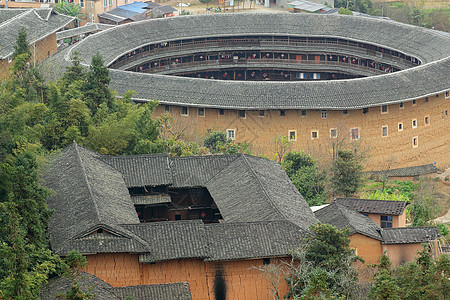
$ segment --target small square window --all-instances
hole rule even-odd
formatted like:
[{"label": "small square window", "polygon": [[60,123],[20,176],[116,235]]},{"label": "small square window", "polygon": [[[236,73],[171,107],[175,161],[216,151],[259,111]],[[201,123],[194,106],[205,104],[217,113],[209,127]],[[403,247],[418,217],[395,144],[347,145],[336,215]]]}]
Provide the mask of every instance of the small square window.
[{"label": "small square window", "polygon": [[388,106],[386,105],[382,105],[381,108],[381,113],[387,113],[388,111]]},{"label": "small square window", "polygon": [[336,128],[332,128],[331,130],[330,128],[330,138],[337,138],[337,130]]},{"label": "small square window", "polygon": [[227,139],[234,140],[235,138],[235,129],[227,129]]},{"label": "small square window", "polygon": [[165,111],[166,113],[170,112],[170,106],[169,105],[165,105]]},{"label": "small square window", "polygon": [[429,100],[429,98],[427,97],[425,97],[425,102],[428,102]]},{"label": "small square window", "polygon": [[322,110],[321,113],[321,117],[322,119],[326,119],[327,117],[327,111],[326,110]]},{"label": "small square window", "polygon": [[352,128],[351,131],[351,137],[350,135],[351,140],[358,140],[359,138],[359,129],[357,128]]},{"label": "small square window", "polygon": [[367,114],[369,110],[368,108],[363,108],[363,114]]},{"label": "small square window", "polygon": [[280,116],[285,116],[286,115],[286,111],[284,110],[280,110]]},{"label": "small square window", "polygon": [[238,114],[240,118],[246,118],[246,111],[244,110],[238,110]]},{"label": "small square window", "polygon": [[399,105],[399,108],[402,109],[404,108],[404,104],[402,101]]},{"label": "small square window", "polygon": [[414,119],[412,121],[412,128],[417,128],[417,121],[418,120]]},{"label": "small square window", "polygon": [[348,115],[349,111],[348,113],[348,110],[343,110],[343,115]]},{"label": "small square window", "polygon": [[301,116],[306,116],[307,114],[307,110],[302,110],[301,112]]},{"label": "small square window", "polygon": [[403,131],[403,123],[398,123],[398,131]]},{"label": "small square window", "polygon": [[416,136],[417,137],[413,137],[412,140],[412,147],[414,148],[418,147],[418,137]]},{"label": "small square window", "polygon": [[413,100],[412,103],[413,106],[416,105],[417,101],[416,103],[416,100]]},{"label": "small square window", "polygon": [[436,94],[435,97],[438,98],[439,96],[439,94]]},{"label": "small square window", "polygon": [[175,220],[182,220],[182,218],[181,214],[175,214]]},{"label": "small square window", "polygon": [[384,215],[380,216],[380,227],[383,228],[392,228],[393,222],[393,217],[391,216],[382,216]]},{"label": "small square window", "polygon": [[296,130],[289,130],[288,133],[288,140],[291,141],[296,141],[297,139],[297,134]]},{"label": "small square window", "polygon": [[188,116],[188,108],[187,106],[183,106],[182,108],[181,106],[181,115],[186,116]]},{"label": "small square window", "polygon": [[219,115],[224,115],[224,109],[219,109]]},{"label": "small square window", "polygon": [[382,126],[382,135],[383,137],[387,137],[388,135],[388,126]]},{"label": "small square window", "polygon": [[430,123],[430,119],[427,115],[424,119],[424,121],[425,125],[429,125]]},{"label": "small square window", "polygon": [[205,116],[205,109],[203,108],[198,108],[198,116]]},{"label": "small square window", "polygon": [[265,111],[264,110],[260,110],[259,113],[259,117],[265,117]]},{"label": "small square window", "polygon": [[311,134],[311,138],[313,139],[317,139],[318,137],[318,131],[312,131]]},{"label": "small square window", "polygon": [[450,98],[450,91],[446,91],[445,94],[445,98]]}]

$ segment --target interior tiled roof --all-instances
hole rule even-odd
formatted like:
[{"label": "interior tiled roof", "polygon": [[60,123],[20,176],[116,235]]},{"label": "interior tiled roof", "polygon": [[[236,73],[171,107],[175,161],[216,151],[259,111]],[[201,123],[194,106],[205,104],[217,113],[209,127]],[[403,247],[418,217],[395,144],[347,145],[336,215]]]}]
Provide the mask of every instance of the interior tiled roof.
[{"label": "interior tiled roof", "polygon": [[99,23],[87,23],[86,25],[66,30],[62,31],[56,33],[56,38],[57,40],[61,40],[72,37],[99,31],[105,30],[111,28],[112,28],[116,25],[105,24]]},{"label": "interior tiled roof", "polygon": [[138,187],[149,186],[168,185],[173,183],[171,172],[169,168],[169,159],[167,154],[158,154],[154,155],[140,155],[118,156],[102,156],[98,158],[104,162],[110,165],[123,175],[127,187]]},{"label": "interior tiled roof", "polygon": [[382,214],[385,215],[402,215],[405,209],[409,202],[402,201],[380,200],[365,199],[349,198],[337,198],[333,201],[335,202],[360,213]]}]

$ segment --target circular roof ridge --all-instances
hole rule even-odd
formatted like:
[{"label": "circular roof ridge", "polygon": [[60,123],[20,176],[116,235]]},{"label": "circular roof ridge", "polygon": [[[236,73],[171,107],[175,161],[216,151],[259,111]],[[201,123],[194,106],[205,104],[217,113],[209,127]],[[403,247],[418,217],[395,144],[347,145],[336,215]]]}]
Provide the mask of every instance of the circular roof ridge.
[{"label": "circular roof ridge", "polygon": [[[325,36],[349,39],[356,39],[418,57],[426,62],[419,66],[392,73],[356,79],[326,81],[284,82],[263,81],[257,82],[235,81],[225,81],[180,77],[167,75],[138,73],[116,70],[111,70],[111,87],[121,94],[130,89],[137,92],[133,99],[140,101],[155,99],[163,103],[194,106],[247,109],[354,109],[407,101],[450,90],[450,38],[427,29],[390,21],[362,17],[306,14],[276,14],[240,13],[207,15],[148,20],[120,25],[88,37],[69,51],[80,51],[82,57],[88,60],[97,52],[101,54],[107,65],[125,53],[153,42],[161,42],[195,36],[200,37],[214,36],[215,31],[225,35],[268,35]],[[212,22],[199,33],[199,19]],[[64,57],[68,61],[69,53]]]}]

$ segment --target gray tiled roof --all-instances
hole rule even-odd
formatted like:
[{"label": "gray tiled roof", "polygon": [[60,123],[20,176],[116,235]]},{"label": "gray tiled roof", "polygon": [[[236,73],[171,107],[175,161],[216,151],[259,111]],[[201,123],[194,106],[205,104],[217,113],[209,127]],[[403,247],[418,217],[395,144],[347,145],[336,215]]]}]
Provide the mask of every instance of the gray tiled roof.
[{"label": "gray tiled roof", "polygon": [[[74,248],[84,254],[125,252],[130,253],[140,253],[142,261],[155,261],[185,258],[198,258],[214,260],[279,255],[276,253],[288,254],[285,249],[293,247],[292,239],[297,235],[283,235],[282,231],[302,233],[318,221],[280,166],[275,162],[265,159],[240,154],[197,157],[173,158],[169,159],[166,155],[148,155],[115,157],[103,156],[79,146],[75,142],[55,156],[44,176],[47,186],[55,190],[56,194],[48,200],[49,205],[55,212],[49,222],[49,231],[52,248],[56,253],[64,255]],[[146,204],[156,197],[158,202],[168,200],[168,196],[130,197],[127,187],[143,185],[166,185],[174,187],[207,187],[227,224],[216,227],[205,227],[201,220],[151,223],[139,223],[133,203]],[[241,231],[241,236],[235,236],[243,241],[241,249],[238,244],[234,245],[235,253],[222,253],[220,249],[209,245],[208,232],[214,238],[219,235],[236,234]],[[272,239],[274,244],[281,243],[273,249],[262,244],[249,253],[244,241]],[[268,237],[269,233],[277,231],[283,236],[279,242],[278,236]],[[245,232],[243,222],[255,222],[247,225],[253,230]],[[258,236],[252,237],[251,232],[258,232]]]},{"label": "gray tiled roof", "polygon": [[62,31],[56,33],[56,40],[60,40],[89,33],[105,30],[111,28],[112,28],[116,25],[105,24],[99,23],[87,23],[86,25],[71,29]]},{"label": "gray tiled roof", "polygon": [[[163,284],[144,285],[117,287],[113,287],[109,284],[94,275],[80,271],[74,277],[82,290],[87,290],[94,295],[94,300],[124,300],[127,296],[131,296],[136,300],[188,300],[192,299],[188,282],[182,282]],[[54,277],[42,288],[40,298],[44,300],[52,300],[61,299],[61,295],[70,289],[72,285],[72,280],[65,277]]]},{"label": "gray tiled roof", "polygon": [[366,173],[372,174],[376,176],[381,176],[383,175],[389,177],[408,177],[419,176],[428,174],[435,173],[439,170],[434,164],[428,164],[424,165],[409,167],[395,169],[376,171],[371,171]]},{"label": "gray tiled roof", "polygon": [[204,156],[178,157],[170,158],[170,164],[173,180],[173,187],[196,187],[205,186],[206,182],[237,158],[239,154],[234,154],[230,155]]},{"label": "gray tiled roof", "polygon": [[205,184],[219,209],[223,217],[227,222],[288,220],[306,229],[317,222],[317,220],[304,199],[289,179],[279,164],[269,160],[245,155],[241,155]]},{"label": "gray tiled roof", "polygon": [[191,300],[192,298],[190,290],[189,283],[185,282],[179,282],[177,283],[160,284],[148,285],[142,285],[121,287],[109,288],[106,289],[116,296],[121,300],[125,300],[129,296],[136,300]]},{"label": "gray tiled roof", "polygon": [[[14,9],[13,13],[10,12],[11,9],[0,9],[0,20],[5,20],[0,23],[0,59],[3,59],[12,55],[20,27],[24,27],[27,32],[27,39],[30,44],[39,41],[61,29],[63,27],[74,20],[74,18],[54,12],[52,8],[42,8],[38,9]],[[18,14],[19,11],[23,13]]]},{"label": "gray tiled roof", "polygon": [[171,199],[169,195],[162,194],[158,194],[159,195],[134,196],[131,196],[131,199],[134,205],[147,205],[165,203],[170,203]]},{"label": "gray tiled roof", "polygon": [[[82,290],[87,290],[91,289],[91,293],[96,295],[95,296],[94,300],[117,300],[121,299],[107,289],[109,289],[113,287],[104,281],[93,275],[81,271],[74,276],[79,285]],[[42,287],[40,297],[43,300],[53,300],[62,299],[59,295],[63,294],[67,291],[72,287],[72,280],[68,278],[64,277],[53,277]]]},{"label": "gray tiled roof", "polygon": [[[93,53],[101,53],[106,63],[110,63],[125,53],[148,43],[186,38],[235,35],[281,35],[327,37],[339,37],[351,40],[366,42],[383,47],[388,47],[419,58],[423,61],[423,65],[398,72],[365,78],[346,80],[295,82],[270,82],[266,81],[254,82],[220,81],[139,73],[111,70],[110,74],[112,79],[110,87],[121,94],[130,89],[136,90],[135,100],[158,99],[161,103],[211,107],[253,109],[354,109],[408,101],[439,93],[449,89],[450,75],[450,38],[427,29],[383,20],[345,16],[305,14],[216,14],[152,20],[126,24],[88,38],[77,44],[71,51],[79,51],[89,61]],[[204,29],[198,31],[198,24],[209,24]]]},{"label": "gray tiled roof", "polygon": [[205,226],[208,233],[209,256],[206,261],[216,261],[257,258],[286,256],[290,254],[293,249],[299,247],[301,240],[306,235],[306,231],[301,229],[290,222],[282,221],[275,222],[235,223],[209,224]]},{"label": "gray tiled roof", "polygon": [[[113,168],[97,159],[97,154],[81,147],[74,143],[58,154],[46,171],[44,178],[47,186],[56,191],[55,195],[48,200],[49,207],[55,210],[49,222],[49,228],[50,238],[53,250],[58,253],[68,250],[66,243],[70,242],[72,238],[100,224],[107,226],[113,226],[117,224],[126,223],[130,224],[140,223],[121,174]],[[123,232],[118,234],[123,235]]]},{"label": "gray tiled roof", "polygon": [[407,227],[405,228],[395,228],[383,229],[382,234],[383,239],[382,244],[398,244],[421,243],[426,243],[441,237],[440,231],[438,227]]},{"label": "gray tiled roof", "polygon": [[291,250],[299,246],[307,231],[302,229],[290,222],[285,221],[263,222],[221,223],[205,224],[200,220],[192,220],[188,221],[175,221],[139,224],[140,225],[123,225],[126,229],[132,231],[141,238],[152,244],[152,251],[140,254],[140,262],[154,262],[168,260],[188,258],[197,258],[209,261],[216,261],[285,256],[289,255]]},{"label": "gray tiled roof", "polygon": [[140,155],[118,156],[100,156],[99,158],[104,162],[110,165],[123,175],[127,187],[138,187],[149,186],[168,185],[173,183],[169,167],[169,159],[167,154],[157,154],[155,155]]},{"label": "gray tiled roof", "polygon": [[335,198],[334,202],[344,206],[360,213],[382,214],[385,215],[402,215],[405,209],[409,202],[402,201],[380,200],[365,199],[347,198]]},{"label": "gray tiled roof", "polygon": [[169,5],[165,5],[163,6],[156,7],[152,9],[152,12],[158,14],[167,14],[172,13],[178,10]]},{"label": "gray tiled roof", "polygon": [[348,209],[344,206],[333,202],[333,203],[315,212],[314,213],[319,220],[323,223],[331,224],[339,229],[346,228],[350,229],[350,234],[358,233],[378,240],[382,240],[381,229],[373,220],[355,211]]},{"label": "gray tiled roof", "polygon": [[202,220],[193,220],[191,221],[172,221],[148,223],[144,223],[132,225],[121,225],[126,229],[132,232],[144,240],[151,244],[151,251],[145,254],[141,254],[140,261],[150,262],[186,258],[204,258],[208,256],[207,251],[206,234]]}]

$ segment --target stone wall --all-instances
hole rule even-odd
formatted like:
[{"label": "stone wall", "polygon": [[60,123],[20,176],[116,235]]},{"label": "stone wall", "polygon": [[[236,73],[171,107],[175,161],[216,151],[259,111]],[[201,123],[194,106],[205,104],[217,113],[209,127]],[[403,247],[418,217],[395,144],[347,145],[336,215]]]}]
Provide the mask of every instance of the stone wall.
[{"label": "stone wall", "polygon": [[[305,150],[317,158],[328,159],[332,157],[333,145],[339,144],[345,144],[365,153],[367,157],[365,164],[367,170],[381,170],[421,165],[436,162],[437,168],[442,168],[450,164],[449,148],[447,142],[450,138],[450,98],[443,93],[425,98],[398,104],[387,105],[387,112],[382,112],[382,107],[376,107],[343,111],[326,111],[326,118],[322,118],[322,111],[306,110],[285,110],[284,115],[278,110],[265,110],[264,116],[260,116],[260,111],[245,111],[245,117],[240,117],[237,109],[223,109],[223,115],[219,115],[220,109],[208,108],[204,109],[204,116],[199,116],[197,107],[189,107],[189,112],[187,116],[181,114],[181,106],[172,106],[168,107],[177,124],[185,124],[191,132],[192,136],[197,136],[199,140],[206,135],[207,131],[235,129],[235,142],[251,142],[254,154],[265,154],[270,158],[274,157],[276,150],[273,138],[280,135],[288,136],[291,130],[296,135],[291,144],[292,150]],[[156,116],[166,112],[166,105],[160,105],[156,111]],[[358,129],[359,138],[356,140],[351,138],[351,129]],[[331,129],[335,129],[338,137],[333,139],[330,135]],[[387,136],[383,136],[383,129],[386,125]]]}]

